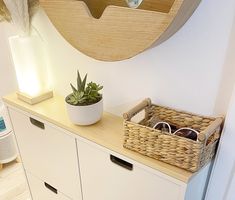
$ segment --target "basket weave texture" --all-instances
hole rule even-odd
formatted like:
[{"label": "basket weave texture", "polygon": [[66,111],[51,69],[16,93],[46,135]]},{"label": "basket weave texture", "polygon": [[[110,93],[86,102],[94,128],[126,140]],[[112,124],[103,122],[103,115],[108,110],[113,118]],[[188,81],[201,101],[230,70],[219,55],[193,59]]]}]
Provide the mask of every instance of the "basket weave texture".
[{"label": "basket weave texture", "polygon": [[[217,118],[201,116],[194,114],[152,104],[149,98],[148,98],[127,113],[124,114],[124,147],[139,153],[150,157],[187,170],[193,172],[197,171],[210,161],[216,153],[216,148],[220,137],[221,129],[221,125],[223,121],[222,117]],[[152,128],[156,120],[164,121],[177,127],[178,128],[186,127],[194,129],[200,133],[198,136],[198,141],[193,140],[157,130]],[[145,110],[145,118],[138,123],[132,122],[131,119],[133,117],[142,110]]]}]

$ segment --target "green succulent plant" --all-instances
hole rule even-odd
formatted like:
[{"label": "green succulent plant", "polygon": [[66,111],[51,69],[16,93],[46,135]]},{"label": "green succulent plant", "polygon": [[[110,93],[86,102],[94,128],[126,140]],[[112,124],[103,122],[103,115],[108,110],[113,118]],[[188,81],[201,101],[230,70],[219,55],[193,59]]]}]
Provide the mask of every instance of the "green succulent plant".
[{"label": "green succulent plant", "polygon": [[100,85],[93,82],[86,84],[87,80],[87,73],[83,79],[83,81],[81,77],[79,71],[77,71],[77,88],[74,87],[73,84],[70,83],[73,93],[69,94],[66,98],[66,102],[72,105],[76,105],[81,106],[94,104],[98,102],[102,99],[102,94],[99,93],[99,91],[103,89],[103,86],[100,86]]}]

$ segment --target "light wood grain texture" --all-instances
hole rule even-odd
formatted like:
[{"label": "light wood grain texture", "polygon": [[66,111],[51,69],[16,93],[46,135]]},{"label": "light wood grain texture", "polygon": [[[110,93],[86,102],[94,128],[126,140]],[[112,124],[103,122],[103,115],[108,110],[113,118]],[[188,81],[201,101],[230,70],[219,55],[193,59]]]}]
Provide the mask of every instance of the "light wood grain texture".
[{"label": "light wood grain texture", "polygon": [[48,92],[41,93],[38,95],[33,97],[21,92],[17,92],[17,95],[19,99],[29,104],[33,105],[45,100],[50,98],[53,97],[53,92],[51,91],[46,91]]},{"label": "light wood grain texture", "polygon": [[5,164],[1,163],[0,164],[0,170],[4,170],[2,169],[9,167],[11,165],[16,164],[14,163],[20,163],[20,161],[18,162],[18,156],[16,159],[10,162],[4,163]]},{"label": "light wood grain texture", "polygon": [[22,193],[23,194],[18,195],[11,200],[31,200],[29,191],[26,191]]},{"label": "light wood grain texture", "polygon": [[122,118],[108,113],[104,113],[102,120],[95,124],[90,126],[78,126],[71,123],[68,118],[63,97],[55,94],[53,98],[47,100],[35,105],[30,105],[18,99],[15,93],[3,97],[4,102],[10,107],[17,108],[30,114],[40,118],[66,130],[74,134],[94,142],[95,143],[111,150],[136,161],[159,171],[165,174],[184,182],[188,182],[195,174],[159,161],[147,157],[124,148],[123,145],[124,134],[123,129],[123,120]]},{"label": "light wood grain texture", "polygon": [[51,21],[63,37],[74,47],[85,54],[96,59],[106,61],[116,61],[130,58],[151,47],[161,43],[167,39],[177,31],[187,20],[192,14],[200,2],[201,0],[144,0],[138,9],[127,8],[124,0],[97,0],[93,1],[89,0],[78,1],[68,0],[39,0]]},{"label": "light wood grain texture", "polygon": [[[125,0],[79,0],[85,2],[89,9],[93,17],[98,18],[100,18],[101,17],[103,12],[108,6],[113,5],[123,7],[128,7],[128,6]],[[140,4],[139,9],[150,11],[165,12],[165,13],[169,12],[174,2],[174,0],[145,0]]]},{"label": "light wood grain texture", "polygon": [[3,200],[30,200],[30,195],[27,186],[26,180],[24,176],[24,171],[22,166],[20,163],[12,162],[8,164],[5,164],[3,169],[0,172],[0,199]]},{"label": "light wood grain texture", "polygon": [[21,163],[22,162],[20,157],[18,156],[16,159],[16,161],[17,163]]},{"label": "light wood grain texture", "polygon": [[205,131],[204,129],[204,135],[203,133],[199,134],[198,139],[203,142],[206,142],[211,135],[215,133],[217,129],[221,127],[221,125],[223,122],[223,118],[217,118],[215,122],[209,125],[206,129]]},{"label": "light wood grain texture", "polygon": [[123,114],[123,118],[126,120],[130,120],[133,116],[140,112],[148,106],[152,105],[151,104],[151,100],[152,99],[148,98],[144,100],[133,108],[127,112]]}]

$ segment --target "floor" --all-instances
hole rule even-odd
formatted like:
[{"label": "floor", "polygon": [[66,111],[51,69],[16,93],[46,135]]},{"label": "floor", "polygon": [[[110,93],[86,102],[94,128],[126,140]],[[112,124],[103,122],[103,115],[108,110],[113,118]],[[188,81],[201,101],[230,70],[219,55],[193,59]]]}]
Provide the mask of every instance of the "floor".
[{"label": "floor", "polygon": [[18,163],[14,161],[14,162],[4,165],[2,170],[0,170],[0,200],[30,200],[30,195],[28,190],[27,187],[26,181],[24,175],[23,169],[21,163]]}]

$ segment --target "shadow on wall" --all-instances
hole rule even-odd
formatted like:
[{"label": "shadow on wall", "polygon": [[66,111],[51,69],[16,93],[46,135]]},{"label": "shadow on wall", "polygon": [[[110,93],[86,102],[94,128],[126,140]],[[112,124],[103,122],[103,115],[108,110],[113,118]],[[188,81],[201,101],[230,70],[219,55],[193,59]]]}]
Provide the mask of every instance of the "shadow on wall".
[{"label": "shadow on wall", "polygon": [[228,108],[229,104],[232,94],[233,89],[235,85],[235,59],[234,55],[235,49],[235,17],[234,15],[233,26],[231,33],[227,50],[227,56],[225,60],[225,62],[223,66],[223,70],[221,73],[221,78],[219,87],[215,106],[214,111],[215,114],[224,114]]}]

